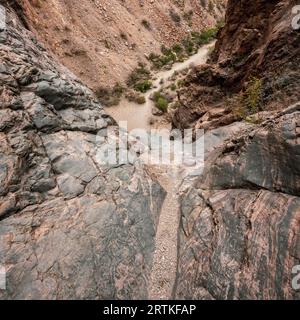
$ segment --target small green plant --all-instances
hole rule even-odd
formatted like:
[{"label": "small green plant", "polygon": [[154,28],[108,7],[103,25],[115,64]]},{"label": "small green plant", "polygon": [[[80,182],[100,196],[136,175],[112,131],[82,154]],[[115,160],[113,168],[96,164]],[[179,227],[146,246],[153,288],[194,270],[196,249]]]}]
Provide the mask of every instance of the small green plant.
[{"label": "small green plant", "polygon": [[256,77],[251,77],[244,91],[238,96],[237,103],[235,110],[236,114],[244,119],[246,119],[250,116],[259,112],[262,97],[263,87],[263,80]]},{"label": "small green plant", "polygon": [[169,103],[166,97],[162,95],[160,91],[158,91],[154,93],[153,98],[155,106],[160,110],[165,113],[168,109]]},{"label": "small green plant", "polygon": [[134,86],[134,88],[135,90],[140,92],[145,93],[152,88],[152,81],[148,80],[142,80],[144,81],[137,82]]},{"label": "small green plant", "polygon": [[176,91],[177,87],[175,83],[173,83],[170,87],[170,88],[172,91]]},{"label": "small green plant", "polygon": [[192,55],[195,51],[195,43],[191,37],[188,37],[182,40],[182,44],[185,49],[185,50],[188,55]]},{"label": "small green plant", "polygon": [[160,110],[164,112],[167,112],[168,108],[168,101],[165,99],[167,98],[161,97],[157,100],[156,105],[156,107]]},{"label": "small green plant", "polygon": [[181,45],[179,44],[175,44],[174,46],[173,44],[172,51],[175,52],[177,54],[179,54],[183,52],[183,49]]},{"label": "small green plant", "polygon": [[145,104],[146,102],[146,100],[144,96],[138,96],[135,101],[137,104]]}]

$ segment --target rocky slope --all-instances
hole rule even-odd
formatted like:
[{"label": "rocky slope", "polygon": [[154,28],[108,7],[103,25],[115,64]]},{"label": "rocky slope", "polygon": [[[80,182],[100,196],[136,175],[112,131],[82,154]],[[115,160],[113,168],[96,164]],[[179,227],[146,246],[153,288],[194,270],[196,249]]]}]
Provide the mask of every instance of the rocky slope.
[{"label": "rocky slope", "polygon": [[149,272],[151,268],[156,227],[165,192],[148,174],[136,165],[108,167],[97,163],[97,151],[107,142],[98,139],[99,135],[107,139],[107,128],[115,123],[103,110],[90,91],[66,69],[54,61],[24,26],[11,8],[7,7],[7,28],[0,31],[0,192],[0,264],[7,269],[7,291],[0,290],[0,299],[120,299],[147,298]]},{"label": "rocky slope", "polygon": [[173,117],[174,126],[182,128],[194,126],[207,129],[225,125],[260,111],[281,110],[291,104],[297,102],[300,98],[299,84],[300,34],[298,30],[293,30],[291,25],[293,17],[292,7],[297,4],[296,0],[283,0],[269,1],[265,0],[247,1],[230,0],[228,4],[225,26],[219,34],[216,48],[212,54],[210,64],[196,68],[187,78],[179,95],[179,106]]},{"label": "rocky slope", "polygon": [[40,41],[58,57],[60,61],[92,88],[96,89],[100,86],[111,86],[117,82],[124,82],[129,74],[137,65],[137,61],[147,61],[144,56],[154,52],[159,52],[162,44],[171,45],[179,41],[191,31],[213,26],[224,13],[225,0],[211,0],[207,1],[183,0],[146,1],[142,0],[84,0],[80,1],[54,0],[49,1],[41,0],[15,0],[22,8],[24,17],[29,27],[37,36]]}]

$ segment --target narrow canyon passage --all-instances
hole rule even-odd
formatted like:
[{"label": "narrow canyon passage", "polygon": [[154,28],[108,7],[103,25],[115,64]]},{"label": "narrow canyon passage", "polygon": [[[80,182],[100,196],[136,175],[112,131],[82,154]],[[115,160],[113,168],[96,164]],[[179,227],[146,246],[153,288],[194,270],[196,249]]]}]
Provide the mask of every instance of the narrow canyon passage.
[{"label": "narrow canyon passage", "polygon": [[[179,209],[178,194],[181,184],[185,178],[187,178],[194,169],[184,166],[147,165],[148,168],[158,180],[167,193],[161,212],[156,237],[156,243],[151,276],[149,286],[149,299],[154,300],[166,300],[171,299],[172,292],[175,282],[177,267],[178,237],[178,232],[180,217]],[[150,124],[150,120],[154,104],[151,99],[151,95],[162,88],[162,84],[170,78],[174,73],[189,68],[192,64],[197,65],[206,63],[210,51],[215,43],[215,41],[200,48],[198,52],[183,63],[176,63],[171,70],[161,71],[156,74],[152,89],[145,94],[146,103],[142,106],[130,101],[123,99],[118,106],[106,108],[106,112],[112,116],[118,122],[127,121],[129,131],[136,129],[145,129],[149,132],[153,128],[158,129],[154,125]],[[158,127],[162,129],[169,129],[171,125],[168,124]]]}]

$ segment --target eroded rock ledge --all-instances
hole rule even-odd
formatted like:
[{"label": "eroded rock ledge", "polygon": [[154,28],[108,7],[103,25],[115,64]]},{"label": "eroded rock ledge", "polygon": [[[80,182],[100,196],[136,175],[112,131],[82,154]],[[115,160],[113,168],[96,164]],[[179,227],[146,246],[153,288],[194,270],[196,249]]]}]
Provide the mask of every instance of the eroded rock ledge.
[{"label": "eroded rock ledge", "polygon": [[23,26],[13,11],[7,7],[7,30],[0,32],[0,95],[1,99],[0,112],[0,262],[7,270],[7,291],[0,291],[0,299],[134,299],[147,298],[147,286],[149,271],[151,267],[157,221],[165,193],[159,185],[144,171],[137,166],[131,165],[109,168],[98,165],[95,157],[99,143],[95,134],[99,133],[105,137],[107,128],[115,122],[107,116],[90,91],[84,86],[67,70],[51,59],[31,34]]}]

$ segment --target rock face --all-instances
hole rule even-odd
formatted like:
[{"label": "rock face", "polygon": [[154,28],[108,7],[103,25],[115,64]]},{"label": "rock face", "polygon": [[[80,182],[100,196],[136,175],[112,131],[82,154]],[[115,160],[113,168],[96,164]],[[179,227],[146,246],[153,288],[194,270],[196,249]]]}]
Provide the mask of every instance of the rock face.
[{"label": "rock face", "polygon": [[15,13],[7,6],[7,28],[0,31],[0,171],[0,264],[7,269],[7,291],[0,291],[0,299],[134,299],[147,298],[147,283],[152,260],[156,227],[165,192],[148,174],[136,165],[127,165],[111,167],[100,165],[97,161],[97,151],[105,142],[108,127],[115,122],[107,116],[90,91],[84,86],[67,70],[52,60],[31,34],[22,25]]},{"label": "rock face", "polygon": [[181,197],[181,216],[182,222],[179,234],[180,241],[178,273],[174,297],[181,299],[300,299],[300,292],[292,289],[292,268],[300,262],[300,103],[284,111],[256,128],[249,127],[214,150],[209,152],[206,161],[206,169],[195,185]]},{"label": "rock face", "polygon": [[[271,1],[265,0],[245,1],[229,0],[227,9],[225,26],[219,33],[215,49],[212,54],[210,64],[195,68],[186,79],[182,89],[179,93],[179,106],[173,118],[174,127],[185,128],[190,127],[215,128],[221,125],[227,125],[241,118],[241,108],[244,108],[239,95],[247,93],[252,97],[250,111],[261,111],[280,110],[300,100],[299,80],[300,35],[299,30],[293,30],[292,23],[294,16],[292,8],[297,4],[297,0],[281,0]],[[251,88],[252,79],[256,79],[256,87]],[[257,101],[253,104],[253,98],[257,94]]]}]

